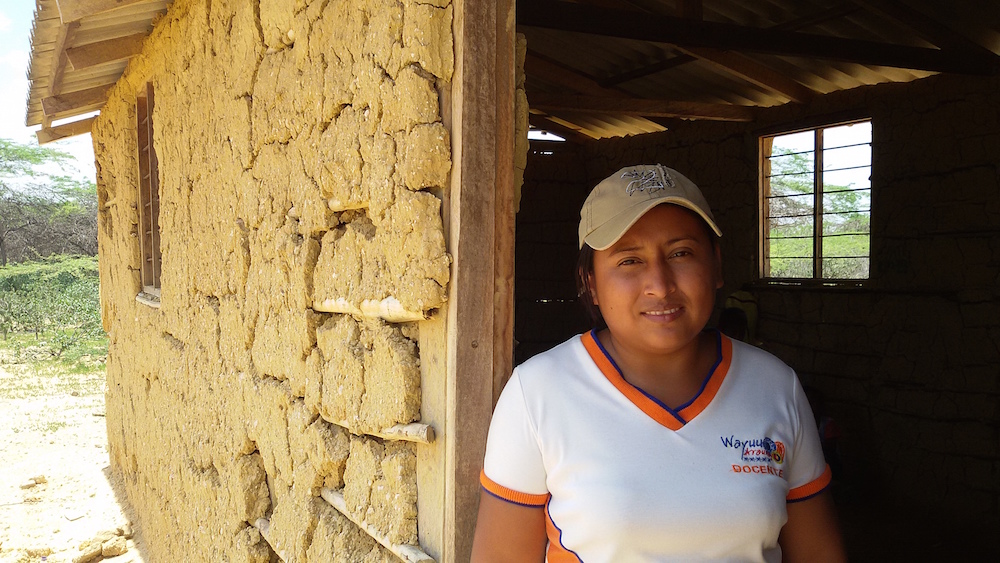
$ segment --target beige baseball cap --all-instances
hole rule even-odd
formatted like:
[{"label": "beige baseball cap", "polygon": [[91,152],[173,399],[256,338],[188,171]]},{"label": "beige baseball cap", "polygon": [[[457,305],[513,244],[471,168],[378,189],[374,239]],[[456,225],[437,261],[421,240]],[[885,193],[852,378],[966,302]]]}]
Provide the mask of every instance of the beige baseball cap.
[{"label": "beige baseball cap", "polygon": [[699,188],[687,178],[675,170],[658,164],[625,167],[605,179],[592,190],[581,209],[581,221],[579,227],[579,243],[581,249],[585,243],[596,250],[605,250],[616,242],[649,210],[659,204],[666,203],[682,206],[695,212],[707,223],[718,236],[723,236],[715,222],[708,204]]}]

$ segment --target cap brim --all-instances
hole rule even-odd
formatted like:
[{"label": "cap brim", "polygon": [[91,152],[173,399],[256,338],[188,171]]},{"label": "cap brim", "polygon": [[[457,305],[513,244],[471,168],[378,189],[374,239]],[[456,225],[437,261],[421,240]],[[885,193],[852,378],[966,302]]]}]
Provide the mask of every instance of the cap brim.
[{"label": "cap brim", "polygon": [[675,197],[666,197],[657,199],[644,201],[634,206],[630,207],[613,217],[584,237],[583,242],[595,250],[605,250],[613,245],[643,216],[651,209],[661,204],[671,204],[681,206],[698,214],[718,236],[722,236],[721,231],[712,218],[708,217],[703,211],[685,198]]}]

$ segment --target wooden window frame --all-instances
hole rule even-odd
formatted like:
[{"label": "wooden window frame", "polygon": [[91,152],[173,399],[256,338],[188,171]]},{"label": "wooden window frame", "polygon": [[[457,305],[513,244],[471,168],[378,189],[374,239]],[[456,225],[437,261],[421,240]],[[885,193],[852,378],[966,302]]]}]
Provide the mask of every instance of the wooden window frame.
[{"label": "wooden window frame", "polygon": [[158,162],[154,145],[154,129],[153,116],[155,100],[153,82],[147,82],[143,90],[138,93],[136,99],[136,117],[138,176],[137,188],[138,232],[141,260],[140,266],[142,290],[136,300],[155,306],[159,305],[162,256],[160,250],[159,212],[160,206],[158,168]]},{"label": "wooden window frame", "polygon": [[[870,221],[869,228],[868,276],[864,278],[842,278],[823,276],[823,242],[825,235],[823,231],[824,199],[823,132],[832,128],[873,121],[870,116],[844,115],[825,121],[815,121],[797,128],[770,129],[758,132],[758,194],[759,198],[758,207],[758,276],[761,281],[770,284],[797,285],[819,285],[845,287],[862,287],[871,280],[872,266],[871,238],[872,234]],[[772,155],[769,141],[776,137],[811,131],[814,135],[813,206],[813,248],[811,277],[787,277],[771,276],[769,270],[769,236],[770,213],[768,205],[770,169],[768,158]],[[874,133],[868,143],[870,150],[874,143]],[[874,168],[873,158],[869,159],[869,168]],[[874,184],[869,184],[869,191],[874,192]],[[874,205],[868,211],[871,218]]]}]

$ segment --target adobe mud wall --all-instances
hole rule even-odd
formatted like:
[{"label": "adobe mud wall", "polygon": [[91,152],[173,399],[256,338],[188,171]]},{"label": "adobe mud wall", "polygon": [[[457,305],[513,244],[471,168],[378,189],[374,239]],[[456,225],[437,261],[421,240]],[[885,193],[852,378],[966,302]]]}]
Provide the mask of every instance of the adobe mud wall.
[{"label": "adobe mud wall", "polygon": [[871,279],[863,289],[799,288],[754,284],[760,311],[759,336],[765,347],[795,367],[804,383],[825,394],[828,412],[843,428],[844,479],[860,494],[888,491],[938,515],[954,516],[956,524],[973,518],[996,522],[1000,513],[1000,219],[1000,80],[993,78],[937,76],[910,83],[872,86],[823,96],[804,106],[789,105],[764,111],[757,122],[747,125],[679,123],[672,131],[593,143],[584,148],[589,186],[624,165],[657,161],[681,170],[703,188],[723,231],[722,248],[726,284],[721,297],[757,279],[757,129],[778,126],[793,128],[804,120],[855,110],[869,113],[873,127]]},{"label": "adobe mud wall", "polygon": [[[276,553],[283,561],[396,561],[396,556],[374,540],[417,548],[417,443],[396,439],[389,429],[421,420],[421,323],[445,300],[450,268],[440,210],[451,167],[450,133],[443,123],[438,90],[454,72],[451,0],[306,1],[302,0],[176,0],[110,95],[93,131],[98,168],[102,313],[109,336],[107,419],[112,467],[123,479],[153,561],[270,561]],[[155,88],[154,145],[159,162],[162,284],[159,308],[140,302],[135,98],[149,80]],[[346,516],[322,496],[342,498]]]}]

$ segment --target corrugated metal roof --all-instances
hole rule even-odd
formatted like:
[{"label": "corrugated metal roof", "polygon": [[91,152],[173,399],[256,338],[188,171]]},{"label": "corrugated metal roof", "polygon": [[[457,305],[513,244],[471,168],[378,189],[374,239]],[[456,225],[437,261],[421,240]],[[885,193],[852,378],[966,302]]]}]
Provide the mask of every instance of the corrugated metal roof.
[{"label": "corrugated metal roof", "polygon": [[[926,55],[969,53],[970,60],[985,62],[984,74],[998,72],[1000,48],[1000,4],[994,0],[963,0],[947,2],[932,0],[773,0],[749,2],[738,0],[578,0],[571,2],[524,0],[518,3],[518,31],[526,35],[529,55],[527,91],[530,106],[533,94],[545,94],[546,109],[541,113],[591,138],[634,134],[650,121],[640,116],[615,116],[605,108],[581,114],[572,96],[613,94],[617,98],[761,107],[779,105],[821,94],[885,82],[906,82],[931,75],[916,50],[911,64],[892,66],[851,58],[849,48],[843,56],[807,56],[781,50],[780,42],[790,33],[888,45],[886,49],[870,49],[877,55],[893,46],[923,49]],[[603,27],[613,20],[595,14],[631,13],[638,36],[649,33],[643,26],[653,17],[675,18],[685,4],[702,14],[687,21],[724,24],[773,34],[777,52],[765,40],[746,50],[684,44],[690,38],[673,41],[667,32],[661,42],[631,37],[620,29],[604,34]],[[539,23],[534,16],[522,17],[527,10],[549,10],[560,15]],[[559,93],[568,96],[566,109],[553,108],[552,98]],[[541,72],[531,70],[531,56],[549,63]],[[562,78],[557,85],[549,77],[555,67]],[[565,75],[576,75],[583,86],[576,87]],[[593,84],[605,89],[603,93],[587,92]]]},{"label": "corrugated metal roof", "polygon": [[[580,139],[630,135],[664,130],[672,119],[733,119],[733,110],[780,105],[836,91],[885,82],[906,82],[933,74],[939,68],[952,72],[1000,73],[1000,4],[995,0],[757,0],[518,0],[518,30],[526,35],[528,48],[527,75],[528,99],[545,99],[544,107],[532,105],[532,125]],[[167,10],[169,0],[91,0],[64,5],[119,7],[87,14],[73,21],[62,20],[56,0],[38,0],[32,42],[26,124],[49,128],[53,120],[82,114],[99,107],[100,88],[117,82],[128,61],[123,57],[76,68],[67,56],[77,48],[149,33],[154,19]],[[705,31],[702,35],[685,33],[686,28]],[[547,10],[560,16],[538,18]],[[664,24],[662,34],[653,24]],[[827,46],[825,39],[841,42]]]}]

